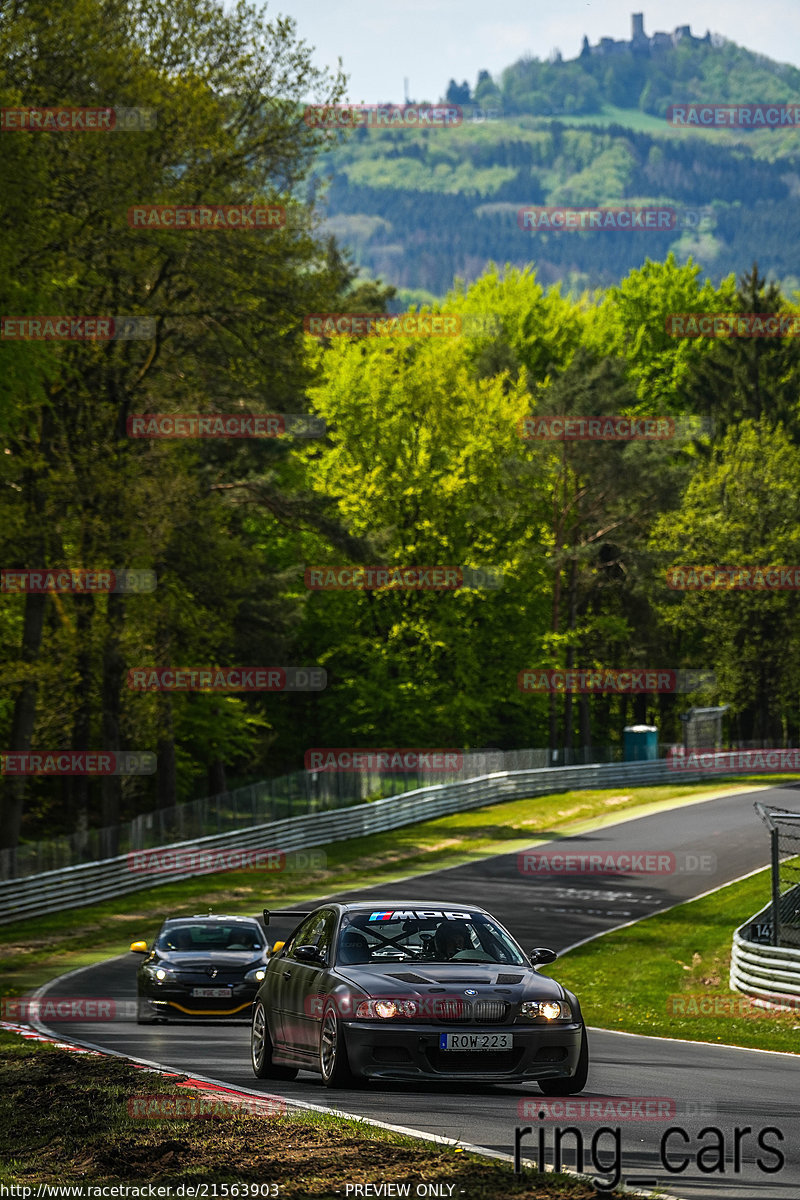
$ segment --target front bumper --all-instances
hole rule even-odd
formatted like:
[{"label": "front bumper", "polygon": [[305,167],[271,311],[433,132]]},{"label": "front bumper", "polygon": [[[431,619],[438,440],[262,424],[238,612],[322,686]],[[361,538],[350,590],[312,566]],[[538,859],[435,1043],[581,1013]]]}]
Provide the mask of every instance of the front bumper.
[{"label": "front bumper", "polygon": [[[563,1022],[555,1026],[493,1025],[481,1027],[475,1025],[394,1023],[371,1021],[344,1021],[341,1026],[351,1070],[366,1077],[397,1080],[423,1077],[442,1080],[473,1080],[489,1082],[505,1082],[570,1077],[577,1070],[583,1024],[576,1022]],[[444,1050],[439,1048],[440,1034],[445,1033],[473,1034],[477,1032],[513,1033],[513,1049],[503,1051],[478,1051]]]},{"label": "front bumper", "polygon": [[146,1006],[148,1011],[154,1016],[166,1017],[170,1020],[194,1020],[213,1019],[249,1020],[253,1001],[257,991],[257,985],[233,986],[231,997],[192,997],[190,988],[173,986],[159,988],[157,992],[149,990],[139,991],[139,1003]]}]

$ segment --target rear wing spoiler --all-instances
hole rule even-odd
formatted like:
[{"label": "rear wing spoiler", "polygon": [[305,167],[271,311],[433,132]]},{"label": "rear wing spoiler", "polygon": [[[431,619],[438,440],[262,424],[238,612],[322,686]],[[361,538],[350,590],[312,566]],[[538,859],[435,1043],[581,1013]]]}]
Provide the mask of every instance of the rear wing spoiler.
[{"label": "rear wing spoiler", "polygon": [[300,918],[310,915],[315,910],[268,909],[266,908],[262,910],[262,914],[265,927],[269,927],[271,915],[276,915],[281,916],[285,915],[290,916],[296,916]]}]

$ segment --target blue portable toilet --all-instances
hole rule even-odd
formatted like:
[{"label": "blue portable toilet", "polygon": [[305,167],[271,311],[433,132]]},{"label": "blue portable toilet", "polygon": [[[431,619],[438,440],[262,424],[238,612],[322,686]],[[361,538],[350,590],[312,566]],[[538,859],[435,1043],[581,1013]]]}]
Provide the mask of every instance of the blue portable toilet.
[{"label": "blue portable toilet", "polygon": [[658,727],[643,725],[626,726],[623,731],[624,739],[624,761],[656,761],[658,756]]}]

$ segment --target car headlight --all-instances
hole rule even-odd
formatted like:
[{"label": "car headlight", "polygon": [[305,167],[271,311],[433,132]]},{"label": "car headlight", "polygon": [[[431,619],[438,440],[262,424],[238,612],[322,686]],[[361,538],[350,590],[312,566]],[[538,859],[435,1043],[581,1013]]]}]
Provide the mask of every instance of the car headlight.
[{"label": "car headlight", "polygon": [[146,968],[148,973],[157,983],[174,982],[178,979],[175,972],[160,965],[151,965]]},{"label": "car headlight", "polygon": [[417,1003],[413,1000],[378,999],[359,1002],[354,1015],[358,1019],[368,1019],[376,1017],[386,1019],[397,1017],[414,1017],[417,1013]]},{"label": "car headlight", "polygon": [[572,1013],[570,1005],[564,1001],[548,1001],[528,1001],[521,1004],[520,1015],[531,1019],[540,1018],[551,1020],[563,1019],[572,1020]]},{"label": "car headlight", "polygon": [[247,972],[244,977],[245,981],[250,982],[262,982],[265,976],[266,969],[263,965]]}]

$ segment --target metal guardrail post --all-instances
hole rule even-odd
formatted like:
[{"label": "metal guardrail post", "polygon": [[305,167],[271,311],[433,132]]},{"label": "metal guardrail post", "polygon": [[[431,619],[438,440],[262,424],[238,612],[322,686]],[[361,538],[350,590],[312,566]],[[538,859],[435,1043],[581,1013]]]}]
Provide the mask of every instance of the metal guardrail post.
[{"label": "metal guardrail post", "polygon": [[773,921],[772,944],[776,947],[780,945],[780,878],[779,831],[777,827],[773,827],[770,832],[771,840],[772,878],[772,913]]}]

